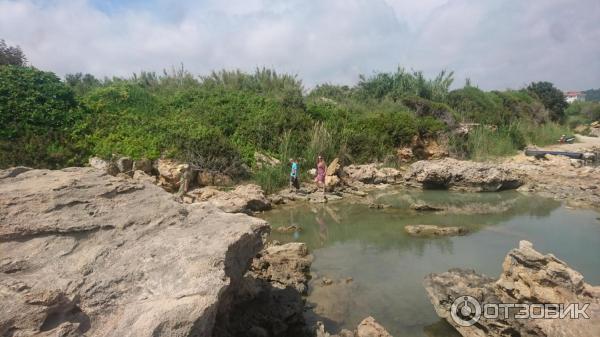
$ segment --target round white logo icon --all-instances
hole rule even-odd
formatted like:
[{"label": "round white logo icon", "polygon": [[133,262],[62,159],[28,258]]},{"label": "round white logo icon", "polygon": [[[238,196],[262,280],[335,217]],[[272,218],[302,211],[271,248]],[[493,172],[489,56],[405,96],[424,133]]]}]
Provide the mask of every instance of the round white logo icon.
[{"label": "round white logo icon", "polygon": [[451,308],[451,316],[454,321],[458,324],[466,327],[471,326],[477,322],[481,316],[482,311],[480,303],[472,296],[460,296],[453,301]]}]

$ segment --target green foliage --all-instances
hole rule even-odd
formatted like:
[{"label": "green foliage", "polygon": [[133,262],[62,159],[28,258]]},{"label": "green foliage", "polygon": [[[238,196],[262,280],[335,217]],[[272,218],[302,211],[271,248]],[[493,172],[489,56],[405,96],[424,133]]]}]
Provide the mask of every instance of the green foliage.
[{"label": "green foliage", "polygon": [[289,183],[289,173],[286,166],[282,165],[277,165],[275,166],[266,166],[256,170],[254,174],[253,173],[253,178],[256,182],[265,192],[265,193],[269,194],[277,191]]},{"label": "green foliage", "polygon": [[70,132],[73,127],[82,117],[82,113],[78,108],[72,91],[59,80],[53,73],[40,71],[34,68],[14,66],[0,66],[0,166],[23,165],[49,167],[54,167],[76,163],[78,158],[71,152],[75,151],[70,140]]},{"label": "green foliage", "polygon": [[564,112],[568,105],[564,98],[562,91],[556,88],[552,83],[548,82],[535,82],[530,84],[526,89],[538,97],[544,105],[550,112],[550,118],[554,121],[563,121],[565,113]]},{"label": "green foliage", "polygon": [[565,112],[566,113],[568,125],[573,128],[579,125],[583,125],[588,124],[592,122],[600,120],[600,102],[588,101],[577,101],[570,104],[569,105]]},{"label": "green foliage", "polygon": [[592,89],[584,91],[585,96],[585,100],[589,102],[600,102],[600,88],[596,89]]},{"label": "green foliage", "polygon": [[356,95],[363,100],[374,99],[380,101],[387,97],[397,100],[405,96],[415,96],[436,101],[443,101],[448,93],[448,90],[453,81],[453,72],[442,71],[437,77],[431,80],[426,79],[422,72],[418,71],[410,73],[400,67],[393,73],[378,73],[369,77],[361,75],[356,90]]},{"label": "green foliage", "polygon": [[14,47],[6,45],[5,39],[0,39],[0,66],[7,65],[19,66],[24,67],[27,65],[27,59],[25,55],[19,46]]}]

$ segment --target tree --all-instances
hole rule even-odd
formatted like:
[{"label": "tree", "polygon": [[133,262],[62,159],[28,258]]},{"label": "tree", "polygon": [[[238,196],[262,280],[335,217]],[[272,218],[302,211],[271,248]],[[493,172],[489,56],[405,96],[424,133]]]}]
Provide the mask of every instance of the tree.
[{"label": "tree", "polygon": [[0,39],[0,66],[5,65],[26,66],[27,60],[25,55],[19,46],[14,47],[12,46],[7,46],[4,39]]},{"label": "tree", "polygon": [[550,118],[555,121],[560,121],[564,119],[565,115],[565,110],[568,106],[568,104],[564,98],[563,92],[555,87],[552,83],[548,82],[532,82],[527,88],[528,91],[536,95],[550,112]]}]

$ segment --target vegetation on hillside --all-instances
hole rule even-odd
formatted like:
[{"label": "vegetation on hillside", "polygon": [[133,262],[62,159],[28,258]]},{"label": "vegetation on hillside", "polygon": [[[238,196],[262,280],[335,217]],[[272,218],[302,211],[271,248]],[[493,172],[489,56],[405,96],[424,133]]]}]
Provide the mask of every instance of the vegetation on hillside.
[{"label": "vegetation on hillside", "polygon": [[[537,82],[524,89],[486,92],[469,84],[452,91],[453,73],[444,71],[430,80],[421,72],[409,72],[400,67],[393,72],[361,76],[355,86],[321,84],[307,91],[296,76],[278,73],[270,69],[258,69],[252,73],[222,70],[197,78],[180,67],[162,73],[144,72],[125,78],[98,79],[89,74],[69,74],[63,82],[54,74],[19,64],[0,66],[0,166],[23,165],[54,168],[69,165],[82,165],[91,154],[107,158],[114,154],[140,158],[170,157],[190,162],[204,169],[224,172],[234,176],[243,176],[253,171],[256,179],[271,190],[286,182],[286,170],[282,167],[254,171],[254,153],[258,151],[279,158],[285,164],[290,157],[299,158],[302,166],[312,166],[317,155],[322,154],[327,158],[339,157],[345,162],[393,161],[396,147],[410,146],[415,139],[437,138],[445,141],[456,157],[479,159],[510,154],[530,143],[541,145],[553,142],[566,130],[560,123],[564,120],[566,103],[555,87],[547,82]],[[482,125],[465,136],[455,132],[460,123],[478,123]],[[567,115],[597,117],[596,110],[573,111],[577,105],[567,109]],[[3,45],[2,49],[12,55],[15,51]]]}]

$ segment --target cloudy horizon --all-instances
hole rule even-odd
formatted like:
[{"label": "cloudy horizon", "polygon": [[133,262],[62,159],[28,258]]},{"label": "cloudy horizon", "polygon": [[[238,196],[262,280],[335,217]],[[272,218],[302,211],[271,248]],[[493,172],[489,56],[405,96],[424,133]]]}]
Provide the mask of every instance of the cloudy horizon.
[{"label": "cloudy horizon", "polygon": [[137,0],[120,1],[112,0],[0,0],[0,37],[10,45],[20,45],[33,66],[56,73],[62,77],[68,73],[91,73],[98,77],[111,76],[128,76],[141,70],[158,72],[182,64],[194,75],[203,75],[218,69],[238,69],[250,71],[259,66],[299,75],[308,88],[318,83],[354,84],[360,74],[369,75],[376,71],[392,71],[401,66],[407,69],[422,70],[430,77],[445,69],[455,72],[455,86],[462,86],[466,78],[483,89],[520,88],[533,81],[547,80],[564,90],[583,90],[600,87],[600,2],[593,0],[570,1],[564,0],[531,1],[509,0],[482,1],[470,0],[433,0],[411,1],[389,0],[288,0],[284,1],[264,0],[203,1]]}]

